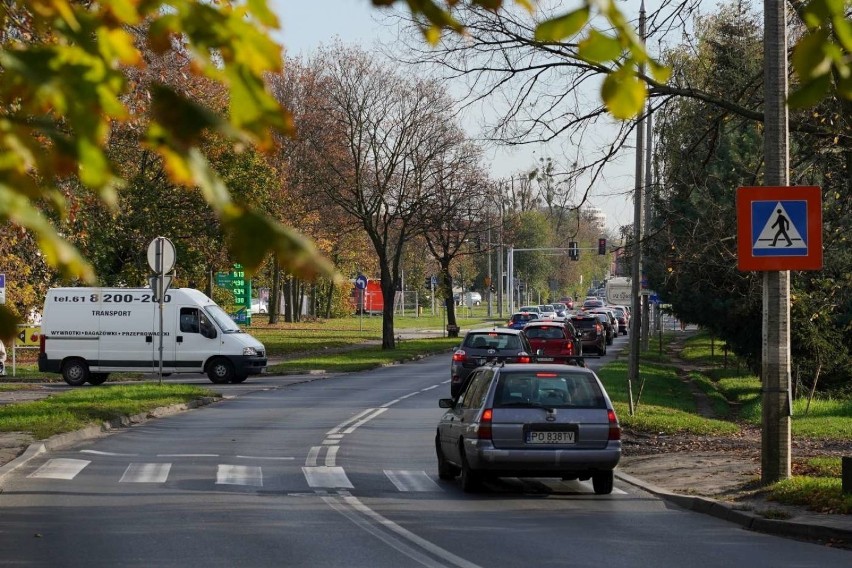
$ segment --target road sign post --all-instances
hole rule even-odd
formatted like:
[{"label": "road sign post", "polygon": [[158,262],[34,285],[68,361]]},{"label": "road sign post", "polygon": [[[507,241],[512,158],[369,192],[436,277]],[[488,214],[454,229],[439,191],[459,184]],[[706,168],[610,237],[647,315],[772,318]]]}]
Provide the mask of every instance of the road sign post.
[{"label": "road sign post", "polygon": [[175,267],[176,253],[174,245],[168,238],[159,236],[152,240],[148,247],[147,254],[148,264],[155,274],[148,280],[158,304],[159,312],[159,362],[158,373],[159,383],[162,384],[163,370],[163,317],[165,296],[174,276],[168,274]]},{"label": "road sign post", "polygon": [[365,293],[368,283],[368,278],[362,274],[359,274],[355,280],[355,286],[359,291],[360,299],[359,322],[359,331],[363,331],[363,323],[364,301]]}]

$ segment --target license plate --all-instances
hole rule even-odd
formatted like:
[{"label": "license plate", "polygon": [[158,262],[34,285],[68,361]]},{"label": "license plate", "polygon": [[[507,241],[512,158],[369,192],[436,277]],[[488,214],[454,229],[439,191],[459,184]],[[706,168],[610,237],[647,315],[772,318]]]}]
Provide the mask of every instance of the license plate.
[{"label": "license plate", "polygon": [[540,362],[553,362],[554,360],[554,358],[549,358],[539,357],[538,360]]},{"label": "license plate", "polygon": [[527,442],[531,444],[574,444],[576,432],[571,431],[529,431]]}]

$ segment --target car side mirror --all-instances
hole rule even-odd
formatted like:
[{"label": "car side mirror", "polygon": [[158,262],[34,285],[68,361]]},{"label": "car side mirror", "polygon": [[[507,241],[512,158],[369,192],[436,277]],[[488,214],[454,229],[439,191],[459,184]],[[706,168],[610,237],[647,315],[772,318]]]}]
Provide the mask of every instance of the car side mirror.
[{"label": "car side mirror", "polygon": [[450,409],[454,408],[455,404],[455,401],[451,398],[443,398],[438,400],[440,409],[441,408]]},{"label": "car side mirror", "polygon": [[215,339],[217,336],[217,332],[215,328],[209,324],[205,324],[207,325],[202,325],[200,331],[202,336],[209,339]]}]

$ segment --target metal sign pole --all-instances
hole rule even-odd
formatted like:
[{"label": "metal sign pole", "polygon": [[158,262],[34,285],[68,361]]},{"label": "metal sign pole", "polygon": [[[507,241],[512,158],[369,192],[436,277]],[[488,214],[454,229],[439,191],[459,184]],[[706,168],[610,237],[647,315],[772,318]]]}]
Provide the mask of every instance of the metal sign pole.
[{"label": "metal sign pole", "polygon": [[157,261],[157,292],[159,308],[159,359],[158,382],[161,386],[163,375],[163,340],[164,292],[164,268],[163,257],[164,237],[157,237],[157,244],[156,255]]}]

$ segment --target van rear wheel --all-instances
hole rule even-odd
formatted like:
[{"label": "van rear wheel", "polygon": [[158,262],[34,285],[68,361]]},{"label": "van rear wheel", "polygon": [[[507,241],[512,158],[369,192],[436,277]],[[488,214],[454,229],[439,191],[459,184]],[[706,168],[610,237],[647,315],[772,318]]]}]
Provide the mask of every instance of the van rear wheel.
[{"label": "van rear wheel", "polygon": [[216,358],[208,364],[207,373],[209,379],[216,384],[222,384],[230,382],[234,379],[235,373],[233,365],[229,360],[222,358]]},{"label": "van rear wheel", "polygon": [[82,386],[89,380],[90,376],[88,365],[81,359],[71,359],[66,361],[65,361],[62,367],[62,376],[66,383],[72,386]]}]

